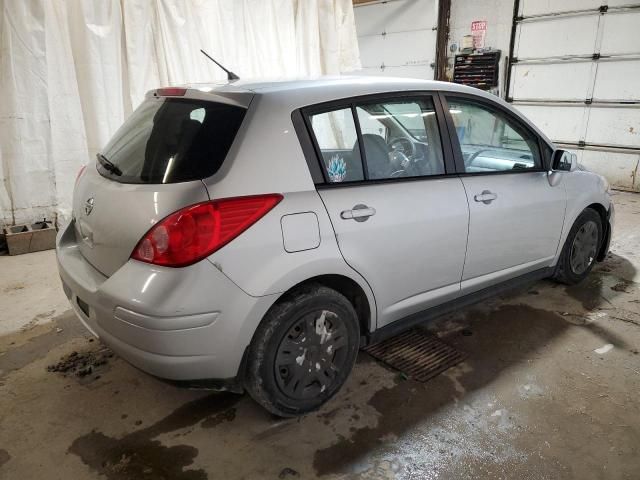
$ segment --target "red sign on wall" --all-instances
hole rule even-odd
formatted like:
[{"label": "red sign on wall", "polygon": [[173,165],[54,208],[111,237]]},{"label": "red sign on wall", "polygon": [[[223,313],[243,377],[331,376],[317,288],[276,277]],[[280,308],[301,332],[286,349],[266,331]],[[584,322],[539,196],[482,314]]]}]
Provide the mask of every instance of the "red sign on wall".
[{"label": "red sign on wall", "polygon": [[471,25],[471,29],[474,49],[484,48],[485,42],[485,38],[487,26],[487,22],[483,20],[481,21],[473,21]]}]

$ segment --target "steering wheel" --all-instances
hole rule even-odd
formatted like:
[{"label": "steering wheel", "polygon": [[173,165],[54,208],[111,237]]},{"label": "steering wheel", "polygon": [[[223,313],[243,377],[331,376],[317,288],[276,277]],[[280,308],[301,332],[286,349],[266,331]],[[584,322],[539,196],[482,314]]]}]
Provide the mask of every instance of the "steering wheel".
[{"label": "steering wheel", "polygon": [[389,140],[388,145],[392,152],[397,152],[401,153],[410,158],[415,155],[415,148],[414,144],[410,140],[405,137],[397,137]]},{"label": "steering wheel", "polygon": [[390,165],[393,171],[390,175],[391,178],[394,178],[404,176],[411,176],[415,175],[413,163],[408,156],[401,152],[396,150],[389,153],[389,157]]}]

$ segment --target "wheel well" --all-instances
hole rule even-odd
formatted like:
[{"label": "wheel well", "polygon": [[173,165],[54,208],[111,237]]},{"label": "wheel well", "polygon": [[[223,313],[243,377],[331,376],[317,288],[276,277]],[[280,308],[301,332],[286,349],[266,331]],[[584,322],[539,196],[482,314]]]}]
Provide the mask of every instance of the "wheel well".
[{"label": "wheel well", "polygon": [[590,208],[594,210],[600,215],[602,222],[603,227],[606,227],[607,217],[607,212],[605,208],[601,204],[597,203],[594,203],[585,208]]},{"label": "wheel well", "polygon": [[304,285],[311,283],[319,283],[340,293],[348,299],[356,311],[359,320],[361,335],[365,335],[370,333],[371,306],[363,289],[353,280],[345,276],[334,274],[329,274],[310,278],[296,285],[283,294],[282,296],[286,295],[290,292]]},{"label": "wheel well", "polygon": [[596,259],[601,262],[605,259],[608,252],[609,244],[610,240],[609,235],[611,234],[608,222],[608,214],[605,208],[601,204],[595,203],[588,206],[587,208],[590,208],[594,210],[600,215],[602,222],[603,231],[603,235],[602,242],[600,246],[600,250],[597,255]]}]

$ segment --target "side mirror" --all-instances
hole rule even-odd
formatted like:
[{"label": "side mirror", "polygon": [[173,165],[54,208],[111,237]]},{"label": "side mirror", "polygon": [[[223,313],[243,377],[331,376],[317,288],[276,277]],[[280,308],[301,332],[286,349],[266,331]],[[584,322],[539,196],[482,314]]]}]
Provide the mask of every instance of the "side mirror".
[{"label": "side mirror", "polygon": [[577,169],[577,155],[562,149],[558,149],[553,152],[551,166],[551,168],[548,173],[548,178],[549,184],[553,187],[559,184],[562,178],[561,172],[570,172]]},{"label": "side mirror", "polygon": [[572,171],[576,170],[577,166],[577,155],[574,153],[562,149],[558,149],[554,151],[552,158],[552,171]]}]

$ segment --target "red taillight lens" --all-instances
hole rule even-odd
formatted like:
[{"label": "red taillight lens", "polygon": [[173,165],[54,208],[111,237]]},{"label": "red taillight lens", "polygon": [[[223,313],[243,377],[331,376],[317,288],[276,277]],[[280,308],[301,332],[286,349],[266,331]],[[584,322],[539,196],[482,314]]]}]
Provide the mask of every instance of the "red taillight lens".
[{"label": "red taillight lens", "polygon": [[278,204],[284,198],[279,194],[268,194],[264,195],[239,197],[204,202],[184,208],[170,215],[151,228],[140,241],[130,257],[143,262],[172,267],[180,267],[192,264],[210,255],[244,232]]},{"label": "red taillight lens", "polygon": [[86,169],[86,165],[83,165],[78,172],[75,180],[75,184],[77,184],[78,181]]}]

